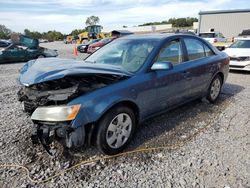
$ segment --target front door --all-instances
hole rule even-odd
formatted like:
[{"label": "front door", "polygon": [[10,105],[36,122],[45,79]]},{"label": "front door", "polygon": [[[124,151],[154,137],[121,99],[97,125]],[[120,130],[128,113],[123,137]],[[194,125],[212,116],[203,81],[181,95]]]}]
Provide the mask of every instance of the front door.
[{"label": "front door", "polygon": [[157,105],[157,111],[161,111],[172,107],[182,102],[187,95],[186,86],[185,87],[186,81],[186,76],[185,67],[182,66],[184,59],[182,44],[179,38],[178,38],[166,43],[162,48],[155,61],[156,62],[170,62],[174,65],[172,70],[159,70],[150,72],[154,75],[155,88],[156,90],[155,102]]}]

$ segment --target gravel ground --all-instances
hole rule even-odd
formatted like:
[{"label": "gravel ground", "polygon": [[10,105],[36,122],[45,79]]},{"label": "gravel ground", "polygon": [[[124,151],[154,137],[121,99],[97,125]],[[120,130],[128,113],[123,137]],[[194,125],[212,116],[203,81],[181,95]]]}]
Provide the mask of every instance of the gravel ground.
[{"label": "gravel ground", "polygon": [[[115,159],[98,161],[86,166],[81,166],[60,176],[46,183],[34,184],[28,180],[24,171],[13,168],[0,169],[0,187],[223,187],[227,188],[242,187],[250,187],[250,74],[239,72],[230,72],[228,80],[224,87],[219,101],[213,105],[205,101],[194,101],[160,116],[153,118],[142,124],[128,150],[169,145],[180,145],[176,148],[157,150],[118,157]],[[31,133],[31,122],[28,116],[23,113],[16,96],[19,87],[16,81],[18,71],[24,63],[0,64],[0,131],[0,164],[20,164],[26,166],[30,171],[33,179],[42,180],[85,159],[94,159],[102,156],[94,147],[82,151],[71,153],[58,152],[54,157],[50,157],[41,146],[33,146],[29,138]],[[58,49],[61,57],[75,58],[72,54],[73,45],[66,45],[61,42],[42,44],[53,49]],[[85,55],[81,55],[76,58],[81,60]]]}]

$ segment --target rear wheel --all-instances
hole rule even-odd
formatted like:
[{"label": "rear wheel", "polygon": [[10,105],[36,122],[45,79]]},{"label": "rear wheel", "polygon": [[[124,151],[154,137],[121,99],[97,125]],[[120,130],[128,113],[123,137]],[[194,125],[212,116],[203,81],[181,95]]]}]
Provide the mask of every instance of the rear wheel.
[{"label": "rear wheel", "polygon": [[124,106],[120,106],[110,110],[109,112],[105,114],[103,118],[100,121],[98,125],[97,137],[97,141],[96,141],[98,149],[103,153],[105,154],[112,155],[116,154],[122,151],[128,144],[132,138],[133,135],[135,130],[136,122],[135,116],[133,111],[129,108]]},{"label": "rear wheel", "polygon": [[222,86],[222,79],[220,75],[216,75],[212,81],[209,88],[207,96],[207,100],[212,103],[216,102],[216,101],[218,98],[220,94]]}]

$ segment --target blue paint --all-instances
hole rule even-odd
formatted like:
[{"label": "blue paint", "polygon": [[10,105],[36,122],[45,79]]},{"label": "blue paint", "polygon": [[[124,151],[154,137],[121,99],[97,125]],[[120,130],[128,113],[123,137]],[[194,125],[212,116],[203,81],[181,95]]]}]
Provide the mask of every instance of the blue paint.
[{"label": "blue paint", "polygon": [[[87,63],[82,61],[78,61],[53,58],[36,60],[36,62],[32,61],[25,65],[21,71],[19,79],[20,83],[26,85],[31,85],[51,80],[60,79],[66,76],[76,75],[97,74],[108,74],[125,76],[128,78],[105,87],[80,96],[70,101],[67,105],[81,104],[81,108],[76,118],[70,125],[75,128],[98,121],[102,115],[115,105],[124,101],[132,103],[138,107],[139,111],[139,122],[140,122],[154,115],[170,109],[184,103],[197,98],[205,96],[212,79],[216,74],[221,73],[225,82],[227,77],[229,68],[229,57],[224,53],[219,51],[201,38],[195,36],[180,34],[160,34],[156,35],[129,36],[116,40],[153,40],[156,42],[154,48],[146,59],[142,67],[136,73],[131,73],[119,66],[115,65]],[[151,70],[154,61],[163,45],[174,39],[180,40],[182,44],[184,62],[176,65],[170,70]],[[196,60],[189,61],[186,47],[183,41],[185,37],[197,39],[212,50],[214,55],[208,57],[204,57]]]}]

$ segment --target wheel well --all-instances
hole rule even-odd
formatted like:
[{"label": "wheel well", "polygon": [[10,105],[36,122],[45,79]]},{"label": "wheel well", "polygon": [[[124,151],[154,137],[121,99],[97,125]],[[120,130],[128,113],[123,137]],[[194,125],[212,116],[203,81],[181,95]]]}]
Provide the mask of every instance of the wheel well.
[{"label": "wheel well", "polygon": [[[91,145],[95,144],[96,137],[96,133],[98,128],[96,125],[100,119],[96,122],[90,123],[89,124],[85,126],[86,130],[86,140],[87,144]],[[133,110],[134,113],[136,118],[136,124],[140,123],[139,122],[139,110],[138,106],[134,103],[130,101],[122,101],[118,103],[117,103],[109,108],[101,117],[103,117],[109,110],[118,106],[125,106]]]},{"label": "wheel well", "polygon": [[112,106],[110,109],[121,105],[124,106],[125,106],[131,109],[131,111],[132,109],[134,113],[136,118],[136,123],[140,122],[139,121],[139,110],[138,106],[134,103],[130,101],[123,101],[121,102],[120,102]]},{"label": "wheel well", "polygon": [[224,82],[224,74],[221,72],[217,73],[217,75],[219,75],[221,77],[222,81],[223,84]]}]

